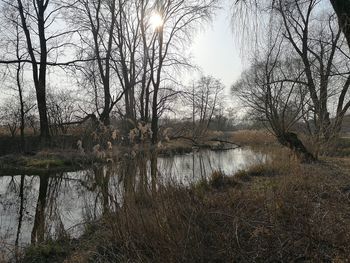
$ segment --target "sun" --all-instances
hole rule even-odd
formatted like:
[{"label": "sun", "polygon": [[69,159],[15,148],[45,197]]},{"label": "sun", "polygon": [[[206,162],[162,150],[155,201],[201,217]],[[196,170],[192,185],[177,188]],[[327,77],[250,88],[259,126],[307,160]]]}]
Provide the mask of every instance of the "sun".
[{"label": "sun", "polygon": [[158,13],[154,13],[151,15],[150,22],[154,30],[158,29],[163,26],[164,22],[163,17]]}]

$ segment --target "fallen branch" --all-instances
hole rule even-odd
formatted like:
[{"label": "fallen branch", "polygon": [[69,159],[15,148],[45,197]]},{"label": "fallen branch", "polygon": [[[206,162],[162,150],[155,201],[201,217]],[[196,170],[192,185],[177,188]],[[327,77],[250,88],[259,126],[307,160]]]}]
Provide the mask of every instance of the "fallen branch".
[{"label": "fallen branch", "polygon": [[[177,136],[175,137],[170,137],[170,140],[174,140],[183,139],[191,141],[193,144],[193,146],[201,147],[206,148],[204,147],[208,148],[209,147],[213,149],[211,145],[206,144],[202,144],[197,141],[194,139],[189,137],[181,136]],[[234,145],[238,146],[237,147],[226,149],[219,149],[222,150],[228,150],[240,148],[241,146],[236,143],[224,140],[223,140],[216,138],[212,138],[214,139],[209,139],[208,141],[224,143]]]},{"label": "fallen branch", "polygon": [[211,139],[208,141],[213,141],[223,143],[231,144],[235,145],[239,147],[240,147],[242,146],[236,143],[224,140],[219,139],[217,138],[213,138],[215,139]]}]

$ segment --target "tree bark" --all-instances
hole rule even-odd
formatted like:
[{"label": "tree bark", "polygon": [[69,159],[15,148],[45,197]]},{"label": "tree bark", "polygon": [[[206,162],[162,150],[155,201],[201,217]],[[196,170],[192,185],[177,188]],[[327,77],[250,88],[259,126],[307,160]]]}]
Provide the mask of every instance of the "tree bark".
[{"label": "tree bark", "polygon": [[349,48],[350,48],[350,1],[348,0],[330,0],[331,3],[338,18],[339,25],[345,36],[347,40]]},{"label": "tree bark", "polygon": [[45,35],[45,31],[46,27],[44,14],[47,7],[48,0],[44,4],[43,1],[38,2],[38,31],[40,43],[40,63],[39,76],[39,80],[36,86],[37,99],[38,103],[39,112],[40,120],[40,125],[41,137],[43,141],[44,139],[45,144],[49,141],[50,137],[48,117],[47,115],[46,94],[46,82],[47,60],[48,55],[47,46],[47,40]]},{"label": "tree bark", "polygon": [[42,83],[36,87],[37,103],[39,112],[40,128],[40,135],[42,143],[45,144],[50,141],[50,136],[49,123],[47,115],[46,98],[46,94],[45,85],[46,84]]},{"label": "tree bark", "polygon": [[47,115],[46,96],[46,81],[47,59],[48,53],[46,44],[47,40],[45,35],[45,31],[46,27],[44,14],[48,4],[48,0],[44,3],[43,1],[36,1],[37,11],[37,18],[38,34],[40,43],[40,66],[38,69],[37,61],[34,53],[34,49],[32,41],[32,38],[26,18],[24,8],[21,0],[17,0],[18,5],[18,9],[21,20],[22,27],[26,38],[27,48],[29,54],[32,62],[33,78],[35,88],[39,113],[40,125],[40,136],[42,140],[42,143],[46,144],[50,140],[49,124]]},{"label": "tree bark", "polygon": [[300,161],[308,163],[316,161],[316,159],[306,148],[302,142],[295,133],[291,132],[287,132],[277,136],[278,141],[284,146],[285,146],[292,150]]}]

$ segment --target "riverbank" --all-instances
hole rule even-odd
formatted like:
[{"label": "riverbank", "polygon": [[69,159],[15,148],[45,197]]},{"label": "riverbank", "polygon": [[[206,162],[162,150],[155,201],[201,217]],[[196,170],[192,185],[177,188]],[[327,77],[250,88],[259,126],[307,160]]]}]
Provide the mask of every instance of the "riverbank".
[{"label": "riverbank", "polygon": [[[113,145],[113,149],[107,152],[103,150],[99,153],[88,152],[83,154],[75,149],[51,149],[40,151],[31,155],[12,154],[0,157],[0,175],[34,174],[39,175],[63,172],[75,171],[89,167],[94,164],[100,164],[107,163],[111,161],[117,161],[126,156],[134,158],[137,153],[148,157],[151,146],[147,144],[143,145],[134,145],[133,147],[118,145]],[[281,148],[276,139],[272,134],[264,130],[244,130],[235,132],[221,133],[214,132],[199,144],[199,146],[189,139],[181,138],[164,142],[157,146],[158,156],[172,156],[190,153],[200,148],[218,151],[243,147],[251,147],[255,149],[262,150],[267,153]],[[327,156],[340,157],[345,157],[350,156],[350,137],[342,137],[324,150]],[[312,148],[313,144],[307,147]],[[310,145],[310,141],[306,140]],[[284,152],[289,155],[287,151]]]},{"label": "riverbank", "polygon": [[155,194],[142,192],[127,196],[125,203],[118,211],[106,213],[97,221],[86,222],[84,234],[78,239],[72,239],[63,232],[58,241],[32,246],[25,251],[22,262],[162,262],[259,262],[346,262],[350,248],[350,208],[349,204],[350,188],[350,158],[326,158],[315,164],[300,164],[291,159],[286,159],[286,155],[275,151],[274,159],[269,163],[255,166],[228,177],[216,171],[208,181],[202,181],[186,188],[179,186],[161,186]]},{"label": "riverbank", "polygon": [[94,163],[101,163],[102,160],[91,154],[81,154],[75,151],[44,151],[38,153],[34,155],[7,155],[0,158],[0,175],[17,175],[26,174],[43,175],[55,173],[74,171],[81,169],[85,169],[90,166]]},{"label": "riverbank", "polygon": [[[93,164],[101,164],[111,162],[117,162],[125,157],[129,158],[133,158],[137,155],[149,156],[150,151],[153,147],[148,143],[138,144],[129,146],[120,144],[110,145],[111,148],[107,149],[100,147],[95,150],[86,151],[86,153],[82,153],[76,149],[69,148],[65,149],[54,148],[50,148],[24,155],[22,154],[11,154],[0,157],[0,175],[8,175],[31,174],[39,175],[69,171],[75,171],[81,169],[85,169]],[[240,147],[240,145],[219,139],[211,136],[207,138],[199,144],[195,144],[191,139],[181,138],[174,140],[166,141],[157,145],[158,156],[170,156],[186,154],[198,149],[221,150],[226,150]]]}]

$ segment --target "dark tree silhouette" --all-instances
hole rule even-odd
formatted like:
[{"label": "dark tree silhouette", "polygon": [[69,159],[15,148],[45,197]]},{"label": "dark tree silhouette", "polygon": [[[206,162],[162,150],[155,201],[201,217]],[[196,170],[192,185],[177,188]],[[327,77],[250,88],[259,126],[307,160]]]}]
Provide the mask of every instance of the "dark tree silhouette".
[{"label": "dark tree silhouette", "polygon": [[330,0],[336,14],[337,14],[338,20],[339,25],[345,36],[347,40],[349,48],[350,48],[350,1],[348,0]]}]

